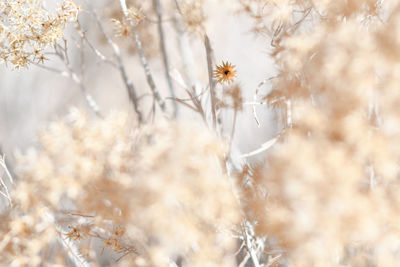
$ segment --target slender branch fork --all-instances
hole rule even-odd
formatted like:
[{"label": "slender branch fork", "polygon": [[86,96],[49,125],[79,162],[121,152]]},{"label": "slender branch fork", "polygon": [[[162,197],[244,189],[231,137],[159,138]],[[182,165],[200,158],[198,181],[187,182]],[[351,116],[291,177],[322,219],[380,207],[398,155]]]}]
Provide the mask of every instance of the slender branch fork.
[{"label": "slender branch fork", "polygon": [[245,245],[247,249],[248,255],[250,255],[250,257],[253,263],[254,267],[261,267],[261,265],[257,256],[256,249],[254,246],[254,234],[252,225],[247,221],[245,221],[242,226],[243,230],[243,236]]},{"label": "slender branch fork", "polygon": [[[154,9],[155,9],[158,18],[157,23],[160,40],[160,44],[162,52],[163,61],[165,72],[165,74],[169,88],[171,96],[171,97],[175,98],[175,91],[169,72],[169,62],[165,41],[165,36],[163,26],[162,9],[161,5],[160,0],[153,0]],[[173,117],[177,116],[178,109],[177,104],[174,100],[173,103]]]},{"label": "slender branch fork", "polygon": [[98,105],[94,99],[89,93],[87,88],[83,81],[82,75],[78,75],[73,69],[69,60],[67,49],[67,42],[68,41],[64,40],[64,47],[57,43],[56,42],[54,46],[55,54],[64,64],[67,70],[65,71],[32,62],[31,63],[39,67],[59,74],[65,77],[69,78],[77,84],[83,94],[88,105],[92,110],[96,116],[102,118],[102,114]]},{"label": "slender branch fork", "polygon": [[134,110],[138,118],[139,123],[143,123],[143,115],[140,110],[139,108],[138,97],[137,97],[135,88],[132,81],[129,78],[124,64],[123,63],[120,52],[119,48],[106,33],[100,19],[95,11],[93,9],[92,13],[102,34],[105,38],[107,42],[110,46],[112,48],[113,54],[117,61],[116,67],[117,67],[120,73],[125,86],[127,90],[128,94],[130,100],[133,105]]},{"label": "slender branch fork", "polygon": [[216,129],[216,120],[217,122],[216,116],[216,112],[215,93],[215,86],[213,78],[212,56],[212,50],[211,46],[210,41],[207,35],[205,35],[205,40],[204,40],[207,57],[208,76],[209,80],[209,84],[211,100],[211,107],[213,123],[213,128]]},{"label": "slender branch fork", "polygon": [[[2,176],[0,176],[0,187],[2,187],[5,193],[4,194],[1,190],[0,193],[0,194],[6,198],[7,198],[8,201],[11,208],[12,207],[12,203],[11,196],[10,196],[8,188],[4,181]],[[11,184],[13,184],[13,179],[9,171],[5,162],[5,156],[0,155],[0,165],[3,169]]]},{"label": "slender branch fork", "polygon": [[[155,84],[154,80],[149,67],[148,61],[144,53],[143,47],[135,26],[131,23],[131,29],[134,36],[134,39],[136,46],[140,59],[142,66],[144,69],[147,81],[148,84],[151,90],[156,101],[163,112],[166,112],[166,105],[164,100],[161,96],[159,91]],[[120,4],[123,12],[126,18],[128,15],[128,10],[126,2],[126,0],[120,0]]]},{"label": "slender branch fork", "polygon": [[[36,63],[37,62],[31,61],[30,63],[34,65],[43,69],[57,73],[62,76],[69,78],[76,83],[79,87],[81,91],[84,96],[87,103],[96,116],[102,118],[102,114],[101,113],[100,108],[97,103],[89,92],[83,80],[84,63],[84,59],[82,55],[83,53],[83,42],[84,40],[80,32],[81,39],[81,43],[76,45],[81,49],[81,71],[80,75],[73,70],[69,57],[67,49],[67,41],[68,40],[64,39],[64,46],[57,43],[54,44],[54,53],[51,53],[59,58],[64,64],[67,70],[66,71],[51,67]],[[79,22],[77,22],[78,28],[80,28]]]}]

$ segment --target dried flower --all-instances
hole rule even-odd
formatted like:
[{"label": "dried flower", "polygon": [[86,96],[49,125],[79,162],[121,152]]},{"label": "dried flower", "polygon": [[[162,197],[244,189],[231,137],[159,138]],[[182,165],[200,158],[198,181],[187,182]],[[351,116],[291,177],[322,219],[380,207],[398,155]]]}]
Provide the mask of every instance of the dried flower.
[{"label": "dried flower", "polygon": [[222,62],[222,65],[217,65],[216,68],[218,69],[214,70],[214,76],[217,80],[218,78],[218,83],[229,83],[233,82],[234,78],[236,77],[236,73],[235,66],[228,62]]},{"label": "dried flower", "polygon": [[25,1],[0,1],[0,59],[6,63],[11,63],[16,69],[28,66],[30,62],[41,63],[46,59],[42,51],[63,37],[63,31],[67,22],[76,21],[80,9],[71,1],[64,0],[61,6],[57,12],[52,13],[45,9],[43,0],[29,0]]},{"label": "dried flower", "polygon": [[133,23],[133,25],[137,25],[138,24],[144,19],[144,15],[141,10],[138,9],[134,7],[132,7],[128,9],[127,16],[127,20]]},{"label": "dried flower", "polygon": [[111,23],[112,22],[114,26],[115,34],[118,37],[129,37],[131,33],[130,25],[124,20],[121,21],[116,19],[111,19]]},{"label": "dried flower", "polygon": [[85,238],[88,233],[88,227],[77,225],[79,226],[71,226],[71,225],[67,227],[71,230],[65,234],[68,239],[77,241],[82,239]]}]

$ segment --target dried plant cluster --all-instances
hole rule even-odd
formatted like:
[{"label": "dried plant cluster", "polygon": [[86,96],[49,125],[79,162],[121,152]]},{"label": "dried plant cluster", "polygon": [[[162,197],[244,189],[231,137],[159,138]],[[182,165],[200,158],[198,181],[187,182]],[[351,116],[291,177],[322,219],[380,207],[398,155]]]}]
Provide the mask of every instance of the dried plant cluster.
[{"label": "dried plant cluster", "polygon": [[44,53],[44,49],[63,37],[63,30],[68,22],[76,20],[79,10],[77,6],[71,1],[63,1],[57,11],[53,13],[46,10],[44,6],[43,0],[29,0],[23,1],[5,0],[0,3],[0,57],[3,62],[10,63],[16,68],[26,67],[32,62],[43,64],[46,59]]},{"label": "dried plant cluster", "polygon": [[[398,3],[374,1],[298,1],[300,3],[274,6],[282,10],[283,14],[275,13],[267,17],[280,27],[274,30],[275,44],[274,55],[278,68],[278,74],[271,80],[273,89],[264,99],[282,112],[285,126],[281,144],[273,149],[265,166],[259,168],[254,176],[256,187],[263,188],[267,193],[257,196],[251,193],[248,204],[252,209],[251,214],[257,218],[259,231],[277,239],[280,247],[287,251],[290,264],[297,266],[371,266],[395,266],[399,264],[398,198],[399,180],[399,126],[398,91],[398,48],[400,44],[393,34],[398,31],[400,14]],[[303,10],[304,16],[295,16],[295,10]]]},{"label": "dried plant cluster", "polygon": [[206,16],[203,7],[204,3],[203,0],[183,0],[179,1],[177,0],[176,3],[178,10],[182,16],[186,29],[189,33],[194,34],[200,34],[200,35],[204,34],[204,23],[206,20]]},{"label": "dried plant cluster", "polygon": [[[400,182],[399,178],[400,144],[400,81],[400,2],[392,0],[284,0],[193,1],[189,0],[111,1],[109,10],[100,11],[84,1],[87,18],[93,20],[104,42],[101,46],[91,39],[79,17],[77,4],[65,0],[54,14],[46,9],[42,1],[9,1],[0,2],[0,52],[3,60],[18,68],[34,63],[70,78],[79,86],[94,116],[73,108],[66,118],[51,123],[39,136],[39,145],[16,157],[14,180],[2,156],[0,164],[5,173],[0,178],[0,193],[8,205],[0,216],[0,264],[7,266],[180,266],[400,266]],[[206,5],[233,7],[252,22],[253,33],[266,39],[275,68],[275,75],[258,82],[251,100],[245,93],[239,63],[224,59],[220,65],[215,60],[214,42],[208,33]],[[89,92],[84,80],[85,68],[78,69],[69,61],[70,45],[58,43],[67,22],[74,23],[76,50],[84,63],[84,53],[90,53],[119,74],[132,106],[131,110],[103,113]],[[235,131],[249,126],[239,124],[238,113],[250,117],[253,124],[262,125],[256,110],[271,107],[275,112],[278,135],[251,152],[240,155]],[[124,62],[129,51],[123,47],[134,47],[137,63],[145,75],[148,93],[140,96]],[[193,43],[202,47],[205,80],[199,80],[192,70],[201,68],[201,64],[189,61]],[[43,65],[45,49],[50,49],[64,63],[65,71]],[[189,111],[198,117],[198,124],[181,121],[182,110]],[[164,71],[159,78],[152,70],[150,58],[158,60]],[[176,53],[170,56],[167,36],[176,36]],[[257,163],[250,157],[265,154],[264,160]],[[160,79],[165,79],[165,88],[159,85]]]},{"label": "dried plant cluster", "polygon": [[[167,266],[169,259],[179,259],[189,266],[233,266],[234,239],[227,233],[239,220],[238,204],[232,192],[232,185],[219,164],[222,159],[224,148],[211,134],[195,128],[183,127],[170,122],[164,122],[137,130],[137,124],[125,113],[114,113],[101,120],[89,122],[85,115],[75,110],[64,121],[54,122],[40,137],[42,149],[29,151],[18,159],[18,172],[21,179],[13,192],[15,209],[2,222],[2,263],[22,264],[29,263],[35,264],[51,263],[55,240],[60,236],[67,247],[72,241],[83,260],[92,260],[94,251],[91,245],[96,241],[102,241],[104,249],[114,253],[116,257],[120,257],[120,264],[130,266]],[[63,264],[63,253],[57,258]]]},{"label": "dried plant cluster", "polygon": [[124,16],[118,1],[108,1],[109,9],[105,10],[106,15],[110,20],[113,26],[113,30],[112,34],[116,36],[116,40],[121,47],[126,47],[131,54],[137,54],[137,49],[133,42],[127,41],[128,40],[132,40],[133,36],[132,27],[133,26],[141,37],[143,43],[145,43],[144,50],[146,56],[150,58],[155,57],[159,54],[159,46],[157,42],[157,32],[155,23],[149,20],[149,17],[155,17],[151,1],[127,1],[127,5],[129,6],[128,12],[128,16]]}]

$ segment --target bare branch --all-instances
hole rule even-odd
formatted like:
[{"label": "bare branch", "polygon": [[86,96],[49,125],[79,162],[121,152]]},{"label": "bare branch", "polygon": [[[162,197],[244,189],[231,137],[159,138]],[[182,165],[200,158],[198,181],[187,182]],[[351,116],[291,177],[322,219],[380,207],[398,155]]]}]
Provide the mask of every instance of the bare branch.
[{"label": "bare branch", "polygon": [[195,85],[196,84],[195,77],[193,73],[193,64],[192,53],[187,36],[185,33],[182,23],[181,19],[176,16],[174,19],[174,27],[176,31],[177,35],[177,40],[179,48],[179,52],[182,60],[183,66],[183,73],[185,76],[185,82],[191,86]]},{"label": "bare branch", "polygon": [[234,111],[233,123],[230,136],[229,145],[229,154],[231,153],[233,142],[234,137],[236,128],[237,118],[237,114],[238,110],[236,108]]},{"label": "bare branch", "polygon": [[112,49],[115,59],[116,57],[118,68],[119,70],[124,83],[127,90],[128,94],[130,100],[133,105],[135,113],[137,114],[139,123],[143,123],[143,116],[138,106],[138,101],[135,89],[133,83],[128,77],[126,70],[121,57],[119,48],[106,33],[100,19],[97,14],[93,9],[92,13],[96,20],[98,26],[103,35]]},{"label": "bare branch", "polygon": [[[32,62],[31,63],[43,69],[57,73],[62,76],[67,77],[74,81],[77,85],[78,84],[81,91],[84,96],[87,103],[90,108],[91,108],[95,115],[101,118],[102,116],[100,109],[93,97],[89,94],[87,89],[83,82],[83,81],[73,69],[70,63],[68,57],[67,46],[67,42],[68,41],[64,40],[64,47],[56,43],[54,47],[55,52],[54,54],[63,62],[67,70],[67,71],[60,70],[55,68]],[[79,49],[83,49],[82,47]]]},{"label": "bare branch", "polygon": [[250,224],[251,223],[247,221],[243,223],[243,230],[245,237],[246,247],[255,267],[261,267],[257,256],[255,250],[253,246],[253,231],[252,227],[254,227]]},{"label": "bare branch", "polygon": [[[141,41],[138,34],[135,26],[131,24],[131,29],[134,36],[134,39],[136,46],[140,59],[142,66],[144,69],[146,77],[148,84],[149,85],[155,99],[163,112],[167,111],[166,110],[166,107],[165,102],[162,98],[157,87],[156,86],[152,75],[149,66],[148,61],[144,53]],[[124,14],[127,18],[128,14],[128,11],[126,3],[126,0],[120,0],[120,4]]]},{"label": "bare branch", "polygon": [[[4,193],[0,191],[1,194],[5,197],[6,197],[9,202],[10,207],[12,207],[12,202],[7,185],[5,183],[2,176],[0,176],[0,185],[4,190],[5,193]],[[13,183],[13,180],[11,175],[5,163],[5,158],[4,156],[0,156],[0,165],[4,170],[7,176],[11,183]]]},{"label": "bare branch", "polygon": [[273,146],[279,139],[280,135],[278,135],[278,136],[270,140],[269,140],[261,145],[261,147],[251,152],[244,154],[241,155],[237,158],[244,158],[256,155],[267,150]]},{"label": "bare branch", "polygon": [[[153,0],[154,9],[155,9],[158,19],[157,23],[159,36],[160,36],[160,44],[162,52],[163,61],[165,72],[166,77],[170,92],[171,96],[171,97],[175,97],[175,91],[169,72],[169,63],[166,46],[165,42],[164,31],[162,21],[162,9],[161,5],[160,0]],[[177,116],[178,109],[177,104],[176,102],[173,102],[173,117]]]},{"label": "bare branch", "polygon": [[97,57],[102,61],[116,68],[118,68],[118,66],[111,60],[104,55],[101,51],[94,47],[94,46],[88,39],[85,32],[82,28],[78,20],[77,23],[77,28],[78,32],[83,40],[85,41],[88,46]]},{"label": "bare branch", "polygon": [[209,82],[211,101],[211,107],[213,123],[213,128],[216,129],[216,112],[215,93],[215,86],[213,78],[213,74],[212,57],[212,50],[209,39],[207,35],[205,35],[205,40],[204,40],[207,57],[208,74],[209,78]]}]

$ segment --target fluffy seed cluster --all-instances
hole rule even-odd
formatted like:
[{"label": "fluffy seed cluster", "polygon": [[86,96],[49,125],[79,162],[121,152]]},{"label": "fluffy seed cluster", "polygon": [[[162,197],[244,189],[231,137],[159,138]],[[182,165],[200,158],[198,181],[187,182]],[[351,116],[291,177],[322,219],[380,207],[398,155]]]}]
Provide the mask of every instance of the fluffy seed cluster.
[{"label": "fluffy seed cluster", "polygon": [[157,41],[157,24],[146,18],[156,17],[152,1],[127,0],[128,11],[127,18],[122,12],[119,1],[109,0],[105,12],[105,16],[110,20],[113,25],[113,34],[117,37],[116,41],[121,48],[128,50],[131,55],[137,53],[135,43],[129,38],[133,38],[132,29],[133,25],[143,44],[145,44],[143,47],[145,55],[149,58],[156,57],[159,53],[159,44]]},{"label": "fluffy seed cluster", "polygon": [[116,36],[121,37],[129,37],[131,34],[131,27],[133,26],[135,27],[143,20],[144,16],[141,12],[141,11],[135,8],[129,8],[128,11],[127,17],[122,19],[123,20],[113,19],[111,20],[114,25],[115,33],[116,31]]},{"label": "fluffy seed cluster", "polygon": [[[269,156],[266,165],[260,168],[253,177],[257,190],[248,195],[251,216],[257,219],[259,232],[274,237],[278,247],[288,253],[289,263],[295,266],[399,266],[399,234],[398,222],[400,218],[398,207],[400,203],[398,191],[400,187],[399,176],[400,116],[397,104],[400,100],[398,92],[399,80],[397,76],[399,55],[397,49],[400,43],[392,34],[399,31],[400,6],[396,3],[389,1],[378,10],[379,1],[350,1],[354,6],[347,10],[341,1],[320,1],[329,3],[323,13],[325,19],[314,25],[298,22],[299,31],[292,29],[279,37],[274,54],[280,72],[272,81],[274,90],[266,97],[270,104],[283,111],[285,119],[291,121],[284,130],[281,144],[275,147]],[[320,14],[312,8],[302,22]],[[364,17],[366,11],[369,15]]]},{"label": "fluffy seed cluster", "polygon": [[187,31],[192,34],[202,36],[204,33],[204,24],[206,20],[206,16],[203,9],[203,4],[204,6],[203,0],[181,0],[176,2],[179,8],[179,11],[182,16]]},{"label": "fluffy seed cluster", "polygon": [[18,171],[21,178],[14,192],[16,206],[1,222],[1,251],[0,262],[7,264],[19,264],[34,258],[32,264],[51,263],[58,259],[55,255],[62,251],[59,246],[50,246],[58,239],[62,245],[70,247],[69,259],[79,263],[83,261],[98,262],[93,243],[102,242],[103,253],[110,253],[120,264],[130,266],[166,266],[169,260],[180,261],[189,266],[233,266],[235,245],[229,231],[239,220],[237,202],[232,193],[232,185],[219,166],[224,148],[211,134],[192,127],[185,127],[166,122],[140,129],[135,128],[136,124],[124,113],[113,113],[104,119],[91,122],[81,112],[73,111],[65,120],[53,123],[40,137],[41,150],[31,150],[19,158]]},{"label": "fluffy seed cluster", "polygon": [[26,67],[32,62],[43,63],[46,59],[43,53],[44,49],[60,39],[63,35],[63,30],[67,22],[76,20],[78,15],[79,9],[72,1],[64,0],[55,15],[45,9],[44,4],[42,0],[34,0],[18,1],[8,0],[0,2],[0,58],[3,62],[12,64],[16,68]]}]

